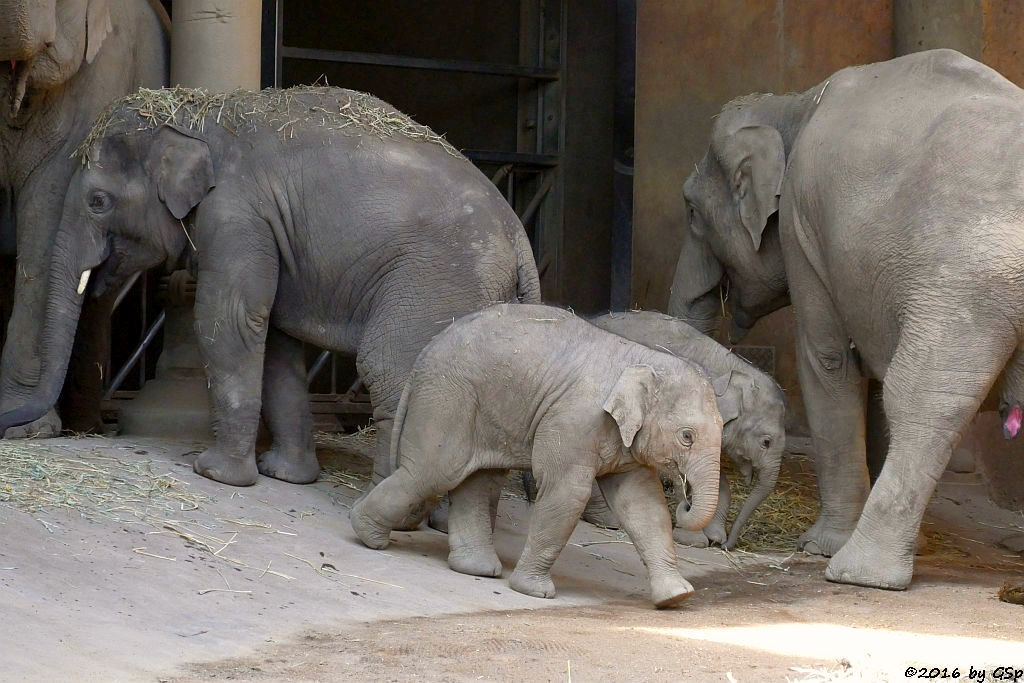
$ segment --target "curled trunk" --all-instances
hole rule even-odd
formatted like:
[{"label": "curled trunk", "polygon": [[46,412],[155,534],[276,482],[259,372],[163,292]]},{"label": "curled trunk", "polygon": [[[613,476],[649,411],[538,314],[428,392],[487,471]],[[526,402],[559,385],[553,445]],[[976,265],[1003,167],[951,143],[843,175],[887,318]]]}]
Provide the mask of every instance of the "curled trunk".
[{"label": "curled trunk", "polygon": [[698,531],[704,528],[711,520],[716,510],[719,496],[720,454],[718,449],[688,458],[681,469],[692,492],[689,508],[680,503],[676,510],[676,526],[692,531]]},{"label": "curled trunk", "polygon": [[705,334],[713,336],[722,313],[722,302],[718,286],[724,274],[723,268],[706,243],[689,234],[679,256],[671,290],[668,310],[669,314],[685,321]]}]

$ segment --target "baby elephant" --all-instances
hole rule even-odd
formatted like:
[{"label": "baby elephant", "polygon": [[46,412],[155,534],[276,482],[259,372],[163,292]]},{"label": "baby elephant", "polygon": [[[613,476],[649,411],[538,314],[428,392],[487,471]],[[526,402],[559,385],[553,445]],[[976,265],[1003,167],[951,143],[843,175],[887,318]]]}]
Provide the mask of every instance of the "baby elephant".
[{"label": "baby elephant", "polygon": [[[701,534],[679,529],[674,533],[678,541],[691,545],[707,545],[710,541],[731,548],[735,546],[744,527],[754,512],[773,490],[780,469],[785,443],[785,399],[781,389],[772,378],[696,329],[676,318],[652,311],[634,311],[609,314],[592,319],[593,324],[605,330],[650,347],[660,349],[698,363],[711,374],[719,410],[724,420],[722,450],[749,481],[756,475],[756,484],[738,514],[727,537],[725,527],[730,499],[729,485],[725,473],[721,474],[719,502],[715,515]],[[597,489],[584,518],[597,517],[607,526],[616,526]]]},{"label": "baby elephant", "polygon": [[556,595],[549,570],[568,540],[590,496],[594,478],[648,567],[652,599],[659,608],[677,604],[694,590],[678,573],[669,516],[658,473],[687,477],[694,487],[693,504],[682,520],[694,531],[710,521],[716,507],[722,425],[710,379],[698,365],[606,333],[568,312],[555,308],[526,304],[493,306],[460,319],[434,338],[418,358],[401,399],[391,444],[397,470],[351,509],[352,526],[361,541],[373,549],[387,548],[390,530],[450,490],[449,565],[458,572],[497,577],[503,569],[492,545],[489,500],[498,470],[531,469],[539,487],[526,545],[509,583],[513,589],[539,598]]}]

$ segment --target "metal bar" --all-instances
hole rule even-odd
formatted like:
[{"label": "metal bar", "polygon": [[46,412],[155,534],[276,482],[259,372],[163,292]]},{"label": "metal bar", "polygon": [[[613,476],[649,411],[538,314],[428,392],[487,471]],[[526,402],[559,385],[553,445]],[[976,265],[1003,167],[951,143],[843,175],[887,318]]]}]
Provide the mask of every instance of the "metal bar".
[{"label": "metal bar", "polygon": [[491,178],[492,184],[497,185],[510,173],[513,168],[513,164],[507,163],[499,168],[496,172]]},{"label": "metal bar", "polygon": [[404,68],[463,73],[470,73],[547,81],[558,80],[559,70],[516,65],[459,60],[413,57],[373,53],[281,46],[281,56],[287,58]]},{"label": "metal bar", "polygon": [[310,385],[330,359],[331,352],[323,349],[307,373],[307,386]]},{"label": "metal bar", "polygon": [[277,17],[275,29],[276,34],[275,38],[276,46],[276,64],[274,77],[275,79],[275,87],[279,88],[283,87],[283,44],[284,22],[284,0],[276,0]]},{"label": "metal bar", "polygon": [[136,283],[143,271],[138,271],[130,277],[116,297],[110,312],[115,311],[121,304],[131,289]]},{"label": "metal bar", "polygon": [[166,318],[166,312],[162,310],[158,317],[150,327],[142,341],[132,354],[126,363],[119,371],[112,381],[110,386],[104,395],[103,400],[109,400],[113,394],[119,387],[152,342],[163,325]]},{"label": "metal bar", "polygon": [[550,174],[532,198],[520,217],[520,221],[523,225],[527,224],[536,212],[544,198],[552,188],[554,181]]},{"label": "metal bar", "polygon": [[510,163],[516,165],[518,170],[528,170],[524,167],[551,168],[558,165],[559,157],[554,154],[541,154],[514,152],[508,152],[492,150],[476,150],[468,149],[462,150],[462,154],[475,163],[490,163],[499,164]]}]

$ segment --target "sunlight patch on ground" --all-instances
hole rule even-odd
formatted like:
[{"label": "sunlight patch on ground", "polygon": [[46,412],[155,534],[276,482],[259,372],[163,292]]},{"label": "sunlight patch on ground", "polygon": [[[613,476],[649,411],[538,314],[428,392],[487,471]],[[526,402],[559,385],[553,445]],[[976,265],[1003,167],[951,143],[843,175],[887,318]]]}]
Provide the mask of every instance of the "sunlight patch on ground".
[{"label": "sunlight patch on ground", "polygon": [[823,623],[802,623],[714,628],[637,628],[642,631],[674,638],[726,644],[788,656],[824,660],[847,661],[859,668],[867,666],[894,679],[906,676],[911,666],[919,673],[934,668],[948,670],[948,677],[952,677],[954,668],[959,668],[959,678],[969,681],[971,668],[988,670],[987,680],[992,680],[992,671],[999,667],[1021,669],[1024,665],[1024,643],[984,638],[938,635],[879,629],[857,628]]}]

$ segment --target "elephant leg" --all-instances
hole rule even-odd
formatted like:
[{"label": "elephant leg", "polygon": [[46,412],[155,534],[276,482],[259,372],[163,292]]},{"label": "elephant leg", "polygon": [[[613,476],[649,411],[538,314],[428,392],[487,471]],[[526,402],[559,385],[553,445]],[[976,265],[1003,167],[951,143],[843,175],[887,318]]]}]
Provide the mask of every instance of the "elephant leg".
[{"label": "elephant leg", "polygon": [[312,435],[312,418],[306,380],[303,343],[272,327],[267,334],[263,379],[262,412],[265,421],[273,436],[272,447],[257,457],[257,466],[261,474],[293,483],[304,484],[316,481],[320,471]]},{"label": "elephant leg", "polygon": [[582,515],[582,519],[587,522],[603,528],[616,529],[620,528],[620,523],[617,517],[608,504],[596,480],[592,488],[591,496]]},{"label": "elephant leg", "polygon": [[538,483],[538,494],[533,509],[526,544],[510,580],[510,587],[519,592],[536,597],[553,598],[556,591],[549,571],[571,535],[590,497],[596,472],[596,457],[591,454],[578,457],[560,437],[570,430],[559,429],[546,436],[536,435],[533,453],[534,473]]},{"label": "elephant leg", "polygon": [[889,446],[889,436],[887,420],[884,408],[883,391],[882,383],[874,379],[869,379],[867,391],[866,426],[866,459],[868,467],[870,480],[873,484],[877,479],[882,469]]},{"label": "elephant leg", "polygon": [[397,529],[415,511],[436,503],[444,493],[445,483],[438,484],[436,478],[427,478],[419,468],[400,466],[397,470],[372,489],[351,508],[350,519],[351,525],[358,538],[368,547],[375,549],[384,549],[390,544],[390,532]]},{"label": "elephant leg", "polygon": [[197,248],[204,259],[198,275],[195,310],[195,329],[201,355],[209,382],[213,422],[216,442],[196,459],[193,469],[199,474],[223,483],[239,486],[255,484],[259,476],[255,456],[255,444],[260,414],[266,337],[277,287],[278,267],[276,244],[263,225],[233,226],[230,218],[214,225],[211,214],[200,212],[197,229],[200,241]]},{"label": "elephant leg", "polygon": [[891,445],[883,467],[850,540],[831,559],[826,570],[827,580],[888,589],[905,589],[912,579],[914,548],[923,513],[961,435],[973,417],[1013,350],[1015,332],[1003,321],[980,321],[969,323],[965,329],[985,330],[985,336],[951,336],[947,319],[939,325],[913,327],[907,322],[884,382],[884,402],[890,425]]},{"label": "elephant leg", "polygon": [[487,470],[477,470],[449,493],[450,503],[447,524],[450,550],[448,558],[449,567],[458,572],[477,576],[498,577],[502,572],[502,565],[493,546],[493,531],[498,501],[507,472],[503,470]]},{"label": "elephant leg", "polygon": [[665,502],[660,478],[654,470],[644,467],[626,472],[599,477],[598,483],[609,505],[615,513],[629,536],[648,570],[652,600],[658,608],[672,607],[693,593],[693,588],[678,572],[672,532],[672,519]]},{"label": "elephant leg", "polygon": [[790,288],[793,302],[796,307],[798,375],[815,447],[815,467],[821,505],[817,521],[798,540],[798,547],[810,553],[832,556],[846,542],[855,527],[870,487],[866,465],[864,431],[865,409],[861,375],[846,332],[826,290],[810,265],[799,253],[787,256],[787,272],[791,281],[801,284]]}]

